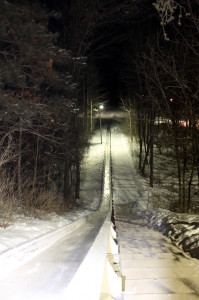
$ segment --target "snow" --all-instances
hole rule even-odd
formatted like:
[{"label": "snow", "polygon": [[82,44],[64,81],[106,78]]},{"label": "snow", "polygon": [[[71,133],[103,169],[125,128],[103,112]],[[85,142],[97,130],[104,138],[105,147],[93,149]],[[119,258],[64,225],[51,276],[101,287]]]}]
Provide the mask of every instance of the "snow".
[{"label": "snow", "polygon": [[[1,273],[6,272],[5,268],[15,261],[22,260],[22,262],[14,272],[13,271],[2,276],[0,282],[0,298],[12,300],[25,299],[65,299],[70,291],[74,294],[73,285],[69,285],[73,280],[74,274],[81,274],[76,278],[83,278],[86,285],[90,284],[82,272],[76,272],[80,269],[80,265],[92,271],[93,287],[95,294],[100,290],[100,281],[95,281],[95,271],[99,269],[98,277],[102,280],[103,270],[105,266],[106,253],[108,241],[108,235],[111,225],[110,212],[104,223],[105,216],[108,209],[106,200],[110,193],[103,196],[104,206],[100,204],[100,212],[94,210],[98,208],[102,195],[101,188],[106,192],[110,175],[110,172],[105,175],[107,184],[102,185],[97,179],[90,184],[91,178],[88,176],[89,172],[85,165],[83,170],[84,178],[82,189],[87,188],[87,197],[80,199],[79,203],[82,203],[83,208],[69,212],[63,217],[56,218],[54,214],[48,215],[48,220],[37,220],[31,219],[29,225],[28,218],[21,222],[23,226],[28,225],[29,231],[33,228],[37,228],[37,222],[41,222],[40,233],[46,231],[51,231],[55,228],[61,227],[57,230],[62,230],[65,234],[44,251],[35,255],[29,260],[24,261],[24,251],[21,252],[22,257],[18,257],[19,252],[14,254],[8,262],[1,261]],[[99,165],[102,172],[107,169],[108,160],[104,165],[103,159],[105,147],[109,147],[109,139],[106,144],[106,130],[103,137],[104,145],[98,145],[98,135],[95,136],[90,148],[98,148],[98,156],[94,158],[95,162]],[[82,216],[87,214],[85,222],[79,224],[74,231],[72,221],[79,218],[82,220]],[[88,198],[88,195],[92,197],[93,190],[98,190],[98,195],[93,198]],[[16,223],[3,230],[8,231],[12,227],[19,230]],[[95,260],[96,246],[98,250],[98,257],[97,261]],[[93,170],[92,174],[98,175],[99,170]],[[85,206],[89,207],[91,205],[92,210],[86,210]],[[84,288],[87,298],[89,290]],[[94,283],[97,283],[98,289],[94,289]],[[20,232],[18,238],[24,235]],[[35,251],[35,247],[28,252]],[[16,239],[16,243],[22,241]],[[100,161],[102,161],[102,165],[100,167]],[[17,236],[16,232],[11,232]],[[88,265],[88,261],[93,262]],[[49,240],[45,241],[48,245]],[[72,287],[69,290],[68,285]],[[103,178],[101,173],[100,178]],[[65,226],[68,222],[69,225]]]},{"label": "snow", "polygon": [[[136,143],[130,144],[129,139],[124,135],[119,127],[115,125],[111,129],[111,155],[112,181],[112,188],[114,204],[116,209],[116,219],[121,211],[126,217],[126,222],[130,222],[132,214],[136,214],[146,220],[150,226],[168,236],[177,246],[181,247],[188,252],[194,257],[199,258],[199,217],[196,215],[182,214],[176,214],[164,209],[147,209],[148,201],[148,196],[150,192],[146,179],[141,177],[138,173],[136,155],[134,155],[137,146]],[[99,208],[99,204],[102,196],[102,190],[110,184],[110,178],[107,177],[107,183],[105,182],[105,186],[102,185],[104,169],[105,150],[110,146],[109,142],[110,136],[105,129],[103,131],[103,143],[101,144],[99,130],[94,134],[81,166],[81,197],[76,208],[72,209],[62,216],[59,216],[54,213],[41,218],[36,218],[29,216],[24,216],[21,214],[14,214],[12,222],[6,228],[0,227],[0,257],[11,249],[15,248],[29,241],[63,227],[94,212]],[[37,274],[40,262],[38,262],[25,273],[32,272]],[[90,237],[85,237],[82,242],[82,248],[90,243]],[[75,240],[76,237],[69,235],[68,240]],[[68,251],[74,251],[73,247],[69,247]],[[81,228],[82,233],[85,228]],[[3,298],[7,300],[12,298]],[[55,254],[57,249],[54,249]],[[91,223],[89,227],[91,230]],[[66,259],[64,263],[66,266]]]},{"label": "snow", "polygon": [[164,200],[164,203],[167,208],[169,200],[165,196],[165,188],[163,191],[159,186],[159,190],[149,188],[145,178],[141,177],[138,173],[137,166],[138,165],[136,152],[138,152],[138,146],[136,141],[130,142],[128,138],[122,134],[121,128],[117,127],[112,128],[112,137],[111,141],[112,153],[112,162],[113,176],[112,180],[113,184],[113,199],[118,212],[121,214],[121,212],[126,213],[126,219],[129,220],[128,216],[130,211],[134,214],[136,214],[144,219],[148,221],[148,225],[161,232],[166,236],[170,238],[172,242],[187,252],[193,257],[199,259],[199,215],[183,214],[178,214],[165,209],[148,209],[149,203],[148,199],[151,198],[153,203],[153,196],[158,193]]},{"label": "snow", "polygon": [[[106,263],[106,256],[108,247],[109,239],[109,232],[111,232],[111,224],[110,211],[103,225],[100,230],[98,235],[89,251],[69,285],[65,293],[66,299],[72,299],[91,300],[98,299],[102,288],[104,268]],[[120,285],[118,281],[118,289],[116,295],[120,296],[121,292]],[[103,299],[108,299],[107,297]],[[84,275],[87,274],[87,276]]]},{"label": "snow", "polygon": [[[115,180],[117,180],[117,193],[114,193],[114,203],[119,205],[127,203],[132,207],[138,211],[140,215],[147,218],[149,225],[169,236],[172,240],[176,241],[178,245],[186,245],[186,250],[189,243],[187,239],[192,236],[190,239],[191,244],[190,249],[199,248],[199,238],[198,234],[199,222],[199,216],[186,214],[180,215],[162,209],[154,210],[147,210],[147,202],[149,190],[146,182],[142,177],[138,175],[136,161],[135,157],[132,158],[130,145],[127,137],[123,135],[119,127],[116,126],[111,129],[111,142],[112,168],[117,170],[116,178],[112,177],[113,189]],[[10,248],[15,247],[19,244],[55,229],[63,226],[71,222],[88,214],[90,210],[95,210],[98,208],[102,187],[101,181],[103,171],[106,140],[107,138],[105,129],[103,132],[103,144],[100,143],[100,133],[96,132],[91,141],[90,146],[85,156],[82,166],[82,173],[81,196],[80,202],[81,208],[69,212],[64,216],[59,216],[55,214],[50,214],[44,219],[39,219],[16,214],[14,217],[14,222],[6,228],[0,227],[0,253]],[[122,178],[125,172],[125,180],[121,179],[118,185],[118,179]]]},{"label": "snow", "polygon": [[[104,155],[106,140],[106,131],[104,131],[103,141],[105,142],[101,145],[99,131],[92,138],[90,147],[87,152],[84,160],[82,164],[82,176],[81,193],[82,197],[80,203],[81,207],[69,210],[64,216],[60,216],[54,213],[51,213],[37,218],[23,215],[24,214],[14,214],[12,218],[12,223],[5,228],[0,226],[0,254],[23,243],[71,223],[87,215],[92,211],[98,208],[102,192],[102,178]],[[0,220],[0,224],[5,223]]]},{"label": "snow", "polygon": [[[77,228],[73,228],[69,225],[69,230],[65,229],[64,235],[46,249],[19,266],[16,270],[4,277],[0,281],[0,298],[6,300],[15,300],[36,299],[40,300],[47,299],[66,299],[65,296],[66,290],[68,285],[84,259],[92,245],[95,238],[104,220],[104,216],[96,212],[93,217],[89,217],[84,223],[80,222]],[[14,255],[13,262],[21,259],[19,257]],[[1,272],[4,272],[4,270],[1,263]],[[48,240],[45,242],[48,244]]]},{"label": "snow", "polygon": [[83,208],[91,210],[95,210],[98,208],[100,199],[102,194],[102,183],[104,166],[105,152],[106,148],[107,138],[106,130],[103,130],[103,142],[101,145],[100,133],[98,130],[90,142],[90,146],[86,154],[81,167],[81,186],[80,191],[81,199],[80,203]]},{"label": "snow", "polygon": [[130,203],[135,207],[146,208],[147,198],[148,193],[147,189],[147,185],[143,179],[138,175],[135,157],[132,158],[131,149],[128,138],[124,135],[122,133],[121,129],[117,127],[113,127],[111,131],[111,154],[113,174],[112,178],[113,188],[113,198],[115,205],[119,204],[123,204]]},{"label": "snow", "polygon": [[54,230],[62,227],[90,213],[86,210],[82,211],[83,210],[77,210],[75,211],[71,211],[67,213],[67,216],[62,217],[54,213],[48,214],[45,219],[41,219],[32,217],[24,216],[21,214],[15,214],[13,218],[14,222],[6,228],[0,227],[0,255],[10,248],[15,248],[21,244],[26,242],[37,237],[45,234]]},{"label": "snow", "polygon": [[133,217],[130,223],[124,222],[116,222],[116,226],[118,231],[118,241],[120,245],[120,251],[121,267],[123,276],[126,276],[125,285],[125,290],[123,294],[123,299],[127,300],[145,299],[149,300],[160,299],[186,299],[197,299],[199,290],[198,275],[199,277],[199,262],[185,254],[160,233],[148,227],[147,224],[140,223],[140,219],[135,216]]},{"label": "snow", "polygon": [[173,213],[167,210],[158,209],[156,210],[148,210],[140,211],[137,213],[148,221],[148,225],[161,232],[166,236],[170,238],[172,242],[174,242],[178,246],[184,250],[184,251],[189,253],[193,257],[199,259],[199,215],[181,214]]}]

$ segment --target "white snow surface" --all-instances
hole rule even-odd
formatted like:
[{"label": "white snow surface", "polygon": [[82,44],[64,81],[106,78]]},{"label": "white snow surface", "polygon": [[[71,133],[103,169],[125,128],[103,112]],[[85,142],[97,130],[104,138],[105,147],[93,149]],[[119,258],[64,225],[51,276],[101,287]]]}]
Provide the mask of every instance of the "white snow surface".
[{"label": "white snow surface", "polygon": [[145,209],[147,206],[147,195],[148,193],[147,188],[147,184],[138,174],[135,157],[132,157],[131,149],[130,145],[129,140],[122,132],[118,127],[113,127],[111,131],[111,150],[112,172],[113,198],[115,205],[120,204],[125,204],[129,203],[135,208]]},{"label": "white snow surface", "polygon": [[4,252],[39,236],[41,236],[54,230],[60,228],[77,220],[89,214],[93,210],[97,210],[101,196],[101,191],[103,166],[106,137],[106,130],[103,133],[103,144],[100,143],[100,136],[98,131],[91,140],[90,145],[82,164],[82,172],[81,179],[82,177],[81,189],[82,199],[80,200],[82,205],[78,208],[70,209],[63,217],[54,213],[45,215],[41,213],[42,218],[38,218],[22,215],[24,214],[14,214],[12,218],[12,223],[6,228],[0,226],[0,254],[4,253]]},{"label": "white snow surface", "polygon": [[13,222],[6,228],[0,227],[0,255],[10,248],[15,248],[15,247],[39,236],[41,236],[54,230],[62,227],[88,214],[88,211],[77,210],[75,211],[69,211],[66,216],[60,216],[54,213],[46,215],[45,219],[41,219],[32,217],[25,216],[21,214],[15,214],[13,218]]},{"label": "white snow surface", "polygon": [[[112,179],[114,204],[126,213],[126,221],[129,217],[129,211],[147,220],[148,225],[161,232],[168,237],[178,246],[195,258],[199,258],[199,215],[183,214],[178,214],[165,209],[152,208],[148,209],[149,204],[148,197],[152,199],[154,192],[149,186],[147,179],[140,176],[138,172],[138,162],[136,159],[138,151],[138,146],[135,140],[130,143],[129,139],[124,135],[122,133],[120,128],[116,127],[111,130],[112,167],[113,173]],[[162,198],[165,203],[165,206],[168,207],[168,199],[165,198],[165,189]],[[157,192],[161,195],[161,189]]]},{"label": "white snow surface", "polygon": [[[132,210],[148,220],[148,224],[169,237],[178,245],[188,252],[194,257],[199,258],[199,216],[186,214],[180,215],[164,210],[147,210],[147,201],[148,189],[146,181],[138,174],[137,167],[137,163],[135,157],[132,158],[132,152],[128,138],[122,132],[118,125],[111,128],[111,148],[113,176],[112,180],[113,192],[113,198],[115,205],[120,205],[122,209],[127,206]],[[104,165],[104,156],[106,144],[107,134],[106,130],[103,130],[103,144],[100,143],[100,135],[97,131],[91,140],[89,149],[85,155],[82,165],[81,199],[79,199],[79,207],[69,211],[63,216],[59,216],[54,213],[47,215],[42,219],[32,217],[28,217],[21,214],[14,215],[12,223],[6,228],[0,228],[0,254],[4,253],[10,249],[38,237],[64,226],[87,215],[92,211],[97,209],[101,198],[102,182],[102,177]],[[125,172],[125,182],[122,178]]]},{"label": "white snow surface", "polygon": [[155,229],[163,233],[163,234],[171,239],[171,241],[181,248],[186,252],[187,252],[193,257],[199,259],[199,216],[197,215],[183,214],[179,214],[171,212],[167,210],[159,209],[154,210],[141,210],[136,213],[147,220],[149,226],[151,226]]},{"label": "white snow surface", "polygon": [[[16,248],[9,248],[0,255],[0,298],[6,300],[37,299],[68,299],[67,291],[71,292],[73,278],[79,274],[79,270],[85,260],[86,270],[97,272],[99,278],[103,279],[103,271],[105,264],[109,233],[111,229],[110,211],[105,221],[108,207],[106,201],[107,194],[106,192],[107,186],[105,182],[110,176],[109,160],[104,165],[103,158],[105,148],[109,149],[109,138],[106,143],[107,134],[104,130],[103,139],[103,145],[99,144],[99,136],[97,133],[92,139],[90,149],[85,160],[91,155],[94,147],[93,164],[91,169],[91,165],[84,162],[82,168],[83,180],[81,188],[87,190],[86,198],[79,199],[78,203],[81,204],[81,208],[72,210],[63,217],[54,218],[54,214],[48,215],[48,220],[42,220],[40,227],[38,219],[35,223],[33,218],[30,223],[26,222],[26,217],[22,223],[22,227],[28,224],[26,230],[17,228],[18,222],[17,222],[3,230],[16,237],[15,242]],[[87,282],[85,273],[83,278],[87,284],[86,297],[81,299],[98,299],[92,297],[96,292],[96,284],[100,287],[100,282],[95,280],[94,273],[92,276],[93,283],[90,288],[90,281]],[[34,239],[31,234],[31,228],[38,228],[37,233]],[[103,186],[102,183],[102,174],[100,174],[101,179],[95,180],[100,173],[107,173],[109,168],[109,174],[104,175]],[[98,260],[99,255],[96,255],[95,246],[103,259]],[[78,298],[73,298],[74,290],[72,287],[72,297],[69,299],[80,299]],[[24,233],[26,233],[26,242],[23,241]],[[95,198],[87,198],[94,195],[93,190],[95,191]],[[102,191],[103,189],[103,202],[101,205]],[[96,162],[100,169],[94,167]],[[12,232],[12,226],[17,230]],[[29,243],[28,240],[28,233],[25,231],[29,231]],[[99,207],[101,211],[95,211]],[[93,179],[90,176],[90,171],[92,174]],[[90,257],[92,253],[95,257]],[[110,181],[109,183],[109,192],[110,190]],[[102,249],[104,254],[100,253]],[[18,241],[20,245],[17,247]],[[98,154],[96,157],[96,150]],[[88,211],[86,207],[90,208]]]}]

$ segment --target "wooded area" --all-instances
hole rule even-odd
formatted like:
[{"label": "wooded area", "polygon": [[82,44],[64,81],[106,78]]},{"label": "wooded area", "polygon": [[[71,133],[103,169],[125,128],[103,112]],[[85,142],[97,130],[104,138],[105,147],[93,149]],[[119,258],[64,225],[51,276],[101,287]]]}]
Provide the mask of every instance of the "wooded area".
[{"label": "wooded area", "polygon": [[[160,1],[156,1],[154,5],[160,16],[163,30],[146,36],[146,40],[136,44],[137,50],[136,55],[137,55],[135,64],[130,46],[126,53],[132,58],[132,67],[136,66],[136,86],[130,82],[126,82],[126,93],[123,97],[123,104],[129,113],[129,124],[131,136],[136,135],[138,141],[140,146],[139,155],[139,168],[143,176],[149,174],[149,184],[152,189],[154,185],[154,181],[160,180],[161,184],[168,187],[172,187],[173,195],[177,194],[177,199],[172,199],[173,203],[171,209],[180,212],[186,212],[193,211],[198,200],[199,178],[199,102],[198,98],[199,84],[199,32],[198,3],[193,1]],[[154,175],[154,159],[159,166]],[[131,46],[135,39],[130,39]],[[149,171],[146,169],[149,164]],[[162,160],[161,164],[158,162]]]},{"label": "wooded area", "polygon": [[[149,176],[149,185],[152,189],[158,179],[160,184],[172,189],[171,193],[179,195],[171,200],[171,209],[181,212],[193,211],[198,198],[199,184],[199,104],[198,100],[199,80],[199,31],[198,0],[173,1],[157,0],[152,5],[150,1],[89,0],[71,1],[8,1],[0,0],[0,165],[1,169],[0,208],[7,214],[15,207],[21,206],[25,211],[41,209],[49,211],[63,211],[70,203],[75,204],[79,198],[80,176],[80,164],[94,127],[93,110],[101,102],[108,99],[110,93],[103,83],[108,80],[107,73],[113,74],[115,88],[122,105],[128,112],[128,134],[139,143],[139,155],[138,168],[143,176]],[[111,64],[106,67],[106,62],[111,59]],[[155,166],[159,165],[159,170],[155,170]]]},{"label": "wooded area", "polygon": [[85,117],[79,118],[79,107],[77,83],[74,74],[74,70],[83,71],[86,63],[84,57],[74,58],[70,51],[60,47],[58,41],[58,34],[48,31],[49,18],[59,18],[58,12],[49,12],[36,3],[31,4],[25,1],[14,3],[1,0],[0,6],[0,29],[1,63],[0,82],[1,86],[0,93],[0,106],[1,146],[0,153],[1,175],[1,205],[6,204],[8,211],[13,210],[13,206],[22,206],[27,212],[31,208],[50,211],[63,209],[71,199],[79,197],[80,171],[80,163],[83,149],[86,145],[87,137],[84,129]]}]

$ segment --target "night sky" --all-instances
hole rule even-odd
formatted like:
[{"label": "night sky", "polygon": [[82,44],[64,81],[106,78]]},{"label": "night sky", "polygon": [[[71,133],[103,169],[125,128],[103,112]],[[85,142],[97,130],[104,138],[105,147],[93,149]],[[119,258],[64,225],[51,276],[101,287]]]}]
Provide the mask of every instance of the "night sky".
[{"label": "night sky", "polygon": [[[129,39],[131,39],[131,48],[133,43],[136,45],[143,45],[149,32],[153,34],[159,25],[159,19],[157,22],[157,16],[150,0],[145,0],[123,1],[118,0],[108,1],[107,0],[103,3],[112,3],[112,5],[108,5],[107,12],[104,12],[104,17],[99,27],[97,22],[89,41],[89,46],[85,54],[88,58],[88,64],[92,63],[98,69],[100,80],[100,89],[104,90],[108,97],[111,105],[116,106],[120,104],[120,95],[122,91],[125,79],[121,73],[125,73],[124,69],[128,64],[127,58],[125,56],[125,51],[130,47],[129,43]],[[70,7],[70,0],[59,0],[55,1],[51,0],[40,0],[39,2],[45,5],[50,10],[64,11],[67,12]],[[63,39],[63,29],[62,21],[50,19],[50,30],[60,32],[60,39]],[[64,15],[64,19],[67,20],[69,26],[71,21],[69,16]],[[135,61],[136,59],[136,50],[132,50]]]},{"label": "night sky", "polygon": [[[120,95],[124,87],[123,83],[126,79],[124,74],[126,73],[124,70],[129,64],[125,53],[127,48],[132,47],[132,43],[141,46],[145,43],[147,34],[148,35],[154,34],[159,26],[159,21],[151,4],[153,2],[144,0],[142,1],[137,0],[132,3],[131,1],[131,7],[134,7],[133,14],[132,11],[127,19],[122,13],[118,18],[112,19],[115,21],[105,23],[100,29],[96,30],[95,35],[92,42],[91,49],[88,50],[88,58],[92,58],[97,67],[102,80],[102,85],[109,94],[110,105],[117,106],[121,104],[120,99]],[[135,62],[136,59],[136,49],[132,49],[132,55]],[[128,42],[130,38],[131,42]],[[136,68],[132,68],[132,70]]]}]

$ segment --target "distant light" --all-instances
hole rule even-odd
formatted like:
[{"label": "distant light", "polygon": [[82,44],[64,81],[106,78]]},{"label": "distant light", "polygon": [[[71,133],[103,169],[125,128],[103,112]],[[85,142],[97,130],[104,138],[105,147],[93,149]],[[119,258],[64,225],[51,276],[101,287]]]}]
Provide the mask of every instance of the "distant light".
[{"label": "distant light", "polygon": [[170,98],[170,102],[173,102],[173,98]]},{"label": "distant light", "polygon": [[98,107],[102,110],[104,107],[105,106],[101,105]]}]

